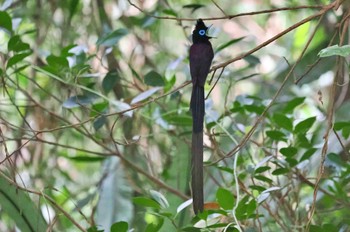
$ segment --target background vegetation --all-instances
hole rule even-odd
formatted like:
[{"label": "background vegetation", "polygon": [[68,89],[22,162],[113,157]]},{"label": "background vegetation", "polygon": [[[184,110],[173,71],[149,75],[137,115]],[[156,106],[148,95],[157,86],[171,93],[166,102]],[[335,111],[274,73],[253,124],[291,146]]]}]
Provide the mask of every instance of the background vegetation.
[{"label": "background vegetation", "polygon": [[[350,188],[349,139],[350,132],[349,111],[349,6],[348,1],[257,1],[208,0],[204,1],[169,1],[38,0],[23,1],[5,0],[0,5],[0,74],[1,78],[0,115],[1,150],[0,155],[0,231],[9,231],[101,231],[350,231],[350,203],[348,193]],[[206,90],[205,153],[205,191],[206,211],[195,218],[190,205],[189,173],[191,126],[191,118],[188,111],[191,88],[188,61],[191,32],[197,18],[203,18],[210,27],[215,55]]]}]

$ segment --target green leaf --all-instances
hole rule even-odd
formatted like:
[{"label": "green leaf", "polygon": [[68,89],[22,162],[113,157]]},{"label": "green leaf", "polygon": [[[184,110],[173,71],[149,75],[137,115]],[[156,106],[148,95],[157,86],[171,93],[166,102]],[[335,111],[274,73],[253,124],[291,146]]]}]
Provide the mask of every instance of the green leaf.
[{"label": "green leaf", "polygon": [[52,55],[49,55],[46,59],[48,65],[56,70],[67,68],[69,68],[69,64],[67,59],[66,58]]},{"label": "green leaf", "polygon": [[242,37],[234,39],[233,39],[223,44],[218,46],[219,47],[215,49],[216,51],[217,52],[218,52],[238,42],[245,38],[246,37]]},{"label": "green leaf", "polygon": [[117,71],[113,70],[107,73],[102,82],[102,87],[106,93],[110,92],[114,87],[120,79],[120,77]]},{"label": "green leaf", "polygon": [[96,43],[99,46],[106,46],[108,47],[113,46],[117,44],[121,38],[128,34],[128,30],[123,28],[121,28],[107,34],[99,38]]},{"label": "green leaf", "polygon": [[285,147],[280,149],[280,153],[287,157],[291,157],[297,154],[297,150],[298,152],[297,148],[293,147]]},{"label": "green leaf", "polygon": [[171,9],[167,9],[163,10],[163,12],[164,14],[172,16],[177,17],[177,13]]},{"label": "green leaf", "polygon": [[2,28],[7,30],[7,32],[12,32],[12,20],[9,14],[5,11],[0,11],[0,29]]},{"label": "green leaf", "polygon": [[111,226],[111,230],[109,231],[114,232],[127,232],[128,230],[128,223],[124,221],[120,221],[115,223]]},{"label": "green leaf", "polygon": [[295,126],[294,133],[299,134],[297,133],[304,134],[312,127],[312,126],[316,120],[316,117],[312,117],[308,118],[300,122]]},{"label": "green leaf", "polygon": [[13,56],[9,59],[7,63],[6,68],[9,68],[23,60],[28,56],[31,55],[32,52],[27,52],[25,53],[20,53]]},{"label": "green leaf", "polygon": [[7,181],[4,177],[0,176],[0,202],[1,212],[9,215],[11,219],[18,228],[19,229],[24,232],[39,231],[46,231],[47,227],[46,223],[41,213],[40,207],[39,209],[37,203],[35,203],[29,198],[28,193],[18,188]]},{"label": "green leaf", "polygon": [[176,77],[177,76],[173,75],[170,80],[166,80],[166,83],[164,87],[164,92],[167,92],[172,89],[173,85],[174,86],[176,82]]},{"label": "green leaf", "polygon": [[191,14],[192,13],[198,9],[204,7],[205,7],[205,5],[199,4],[186,4],[188,5],[184,5],[183,8],[193,9],[191,10]]},{"label": "green leaf", "polygon": [[234,198],[233,194],[229,191],[223,188],[219,188],[217,191],[216,196],[216,198],[219,204],[223,209],[228,210],[232,209],[234,205]]},{"label": "green leaf", "polygon": [[88,227],[87,232],[104,232],[103,228],[102,230],[100,230],[95,226],[93,226],[89,228]]},{"label": "green leaf", "polygon": [[334,125],[334,129],[338,131],[341,130],[342,132],[342,134],[345,139],[349,138],[350,132],[350,122],[342,121],[340,122],[336,122]]},{"label": "green leaf", "polygon": [[133,203],[140,206],[153,208],[158,209],[162,208],[161,207],[159,203],[158,203],[154,200],[149,198],[143,197],[134,197],[133,199]]},{"label": "green leaf", "polygon": [[271,169],[271,167],[267,166],[264,166],[260,167],[256,169],[255,168],[254,174],[258,174],[266,171]]},{"label": "green leaf", "polygon": [[192,117],[191,117],[187,115],[178,115],[178,113],[176,112],[172,113],[166,114],[163,116],[163,119],[167,121],[170,124],[178,126],[191,126],[192,124]]},{"label": "green leaf", "polygon": [[245,105],[244,108],[249,112],[255,113],[259,115],[262,114],[265,109],[265,107],[260,105],[252,104],[250,105]]},{"label": "green leaf", "polygon": [[288,102],[283,110],[283,112],[288,113],[292,112],[295,108],[304,102],[305,98],[306,97],[301,97],[299,98],[295,98]]},{"label": "green leaf", "polygon": [[100,162],[106,159],[103,157],[87,156],[76,156],[74,157],[67,157],[68,159],[78,162]]},{"label": "green leaf", "polygon": [[159,220],[153,221],[153,222],[148,224],[146,227],[145,232],[156,232],[160,230],[164,223],[164,219],[160,218],[156,218]]},{"label": "green leaf", "polygon": [[17,52],[23,51],[30,50],[30,48],[29,44],[25,43],[23,43],[18,35],[14,35],[16,36],[11,37],[8,43],[8,51],[12,51]]},{"label": "green leaf", "polygon": [[269,130],[271,131],[266,131],[266,135],[270,138],[277,141],[286,141],[285,134],[280,131],[274,130]]},{"label": "green leaf", "polygon": [[293,124],[291,119],[290,119],[286,116],[283,114],[278,113],[274,114],[272,118],[275,123],[280,127],[285,129],[289,131],[292,131],[293,129]]},{"label": "green leaf", "polygon": [[106,116],[102,116],[104,115],[97,117],[93,122],[93,126],[96,131],[98,130],[107,123],[107,119]]},{"label": "green leaf", "polygon": [[269,183],[272,183],[273,181],[271,179],[261,175],[255,175],[254,178],[261,181]]},{"label": "green leaf", "polygon": [[301,162],[310,158],[317,150],[316,148],[311,148],[307,150],[302,156],[299,162]]},{"label": "green leaf", "polygon": [[165,83],[162,76],[158,73],[154,71],[151,71],[149,72],[145,75],[144,80],[145,84],[149,85],[150,86],[164,86],[165,84]]},{"label": "green leaf", "polygon": [[274,175],[282,175],[288,173],[290,170],[286,168],[279,168],[275,170],[271,173]]},{"label": "green leaf", "polygon": [[337,56],[348,57],[350,54],[350,45],[346,45],[339,47],[338,45],[334,45],[329,47],[328,47],[321,50],[318,54],[318,56],[322,57]]},{"label": "green leaf", "polygon": [[257,57],[253,55],[249,55],[245,57],[244,60],[248,62],[250,66],[255,66],[261,63],[258,57]]}]

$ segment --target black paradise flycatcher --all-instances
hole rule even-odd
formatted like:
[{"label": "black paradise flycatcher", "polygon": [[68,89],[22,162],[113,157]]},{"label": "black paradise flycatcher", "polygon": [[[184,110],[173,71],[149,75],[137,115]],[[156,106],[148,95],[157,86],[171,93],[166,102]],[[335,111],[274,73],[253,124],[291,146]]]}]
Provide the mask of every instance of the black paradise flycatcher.
[{"label": "black paradise flycatcher", "polygon": [[198,19],[194,30],[192,36],[193,43],[190,48],[189,59],[190,57],[190,70],[193,88],[190,105],[193,121],[192,144],[192,164],[191,168],[192,178],[191,184],[193,201],[193,208],[196,215],[203,210],[204,201],[203,190],[203,127],[205,107],[204,102],[204,87],[214,54],[211,44],[209,40],[211,37],[207,36],[208,27],[203,23],[202,19]]}]

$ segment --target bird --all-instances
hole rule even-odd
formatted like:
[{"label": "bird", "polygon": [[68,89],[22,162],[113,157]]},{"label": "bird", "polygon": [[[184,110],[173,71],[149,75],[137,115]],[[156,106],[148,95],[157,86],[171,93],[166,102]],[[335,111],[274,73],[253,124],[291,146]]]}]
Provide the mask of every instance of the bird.
[{"label": "bird", "polygon": [[207,36],[208,28],[204,23],[202,19],[198,19],[196,23],[195,28],[192,33],[192,44],[189,51],[189,58],[190,70],[192,85],[192,92],[190,104],[190,109],[193,121],[192,128],[192,144],[191,151],[192,155],[191,170],[191,186],[193,202],[193,210],[196,215],[203,211],[204,205],[203,180],[203,127],[205,110],[204,87],[214,55],[212,47],[209,39],[213,37]]}]

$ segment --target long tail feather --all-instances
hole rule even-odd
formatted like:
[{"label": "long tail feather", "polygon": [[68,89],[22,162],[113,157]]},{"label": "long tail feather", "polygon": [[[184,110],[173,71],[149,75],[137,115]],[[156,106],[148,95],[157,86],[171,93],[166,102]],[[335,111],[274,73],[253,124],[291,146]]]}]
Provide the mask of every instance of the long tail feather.
[{"label": "long tail feather", "polygon": [[193,120],[192,148],[192,165],[191,169],[192,175],[192,182],[191,182],[193,201],[193,206],[195,214],[197,214],[203,210],[204,201],[203,190],[203,132],[204,110],[204,88],[200,86],[194,85],[191,100],[191,108]]}]

